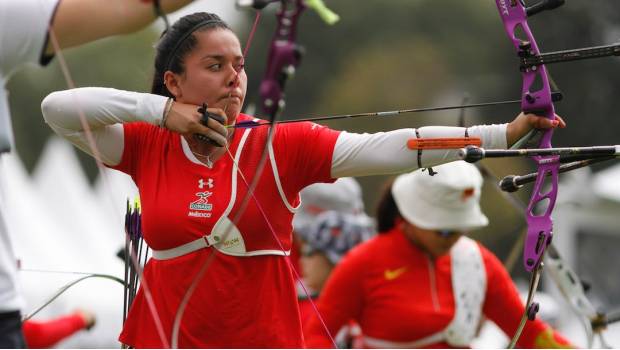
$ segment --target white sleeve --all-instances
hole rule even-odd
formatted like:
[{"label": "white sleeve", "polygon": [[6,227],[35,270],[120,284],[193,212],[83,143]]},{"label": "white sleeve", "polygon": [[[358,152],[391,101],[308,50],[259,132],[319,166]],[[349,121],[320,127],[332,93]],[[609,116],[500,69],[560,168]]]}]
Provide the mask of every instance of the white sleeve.
[{"label": "white sleeve", "polygon": [[59,0],[1,0],[0,5],[0,75],[6,78],[19,67],[29,63],[37,64],[42,57],[47,41],[48,29]]},{"label": "white sleeve", "polygon": [[[393,131],[370,134],[359,134],[343,132],[338,137],[333,154],[331,174],[334,178],[400,173],[412,171],[419,168],[418,163],[418,151],[409,149],[406,144],[408,140],[417,138],[415,129],[401,129]],[[506,124],[468,127],[468,136],[482,138],[482,147],[491,149],[506,148]],[[428,167],[457,160],[457,150],[440,150],[422,150],[420,158],[421,167]],[[417,129],[420,138],[439,138],[464,137],[466,128],[458,127],[443,127],[431,126]]]},{"label": "white sleeve", "polygon": [[56,133],[65,138],[87,153],[93,156],[93,152],[87,138],[87,134],[81,120],[82,115],[91,132],[96,147],[103,162],[108,165],[116,165],[120,163],[124,147],[124,134],[122,123],[142,121],[155,125],[160,125],[167,100],[164,96],[105,88],[80,88],[76,89],[55,92],[47,96],[43,101],[41,106],[44,118],[47,123]]}]

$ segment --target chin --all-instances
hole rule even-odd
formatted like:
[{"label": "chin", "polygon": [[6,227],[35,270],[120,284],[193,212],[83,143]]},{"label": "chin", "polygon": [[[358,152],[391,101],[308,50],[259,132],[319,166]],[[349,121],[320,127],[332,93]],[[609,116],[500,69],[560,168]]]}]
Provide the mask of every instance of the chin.
[{"label": "chin", "polygon": [[241,111],[237,108],[231,108],[226,114],[227,116],[228,124],[230,124],[234,122]]}]

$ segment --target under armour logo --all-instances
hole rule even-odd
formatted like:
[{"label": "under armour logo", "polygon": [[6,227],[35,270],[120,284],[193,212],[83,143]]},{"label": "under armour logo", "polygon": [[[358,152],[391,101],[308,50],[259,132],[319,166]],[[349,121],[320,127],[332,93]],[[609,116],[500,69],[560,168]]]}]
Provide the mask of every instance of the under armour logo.
[{"label": "under armour logo", "polygon": [[203,189],[205,185],[209,187],[207,188],[212,188],[214,187],[213,183],[213,179],[210,178],[206,181],[206,183],[204,179],[199,179],[198,183],[198,187],[201,189]]}]

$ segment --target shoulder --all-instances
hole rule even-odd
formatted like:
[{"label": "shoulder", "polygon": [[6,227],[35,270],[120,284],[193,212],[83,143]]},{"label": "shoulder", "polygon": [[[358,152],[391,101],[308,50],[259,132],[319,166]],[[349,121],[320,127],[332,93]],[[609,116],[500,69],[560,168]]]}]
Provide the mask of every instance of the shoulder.
[{"label": "shoulder", "polygon": [[311,122],[304,122],[284,123],[278,125],[278,129],[282,129],[284,132],[295,133],[314,133],[331,132],[340,133],[340,131],[336,131],[331,129],[326,126]]},{"label": "shoulder", "polygon": [[145,144],[153,145],[161,142],[166,143],[175,139],[174,135],[179,135],[168,130],[145,122],[132,122],[123,124],[125,140],[126,143],[137,142],[141,144]]},{"label": "shoulder", "polygon": [[281,122],[276,124],[276,137],[292,138],[319,137],[324,137],[337,136],[341,132],[329,128],[326,126],[311,122],[306,121],[300,122],[293,122]]},{"label": "shoulder", "polygon": [[271,128],[275,127],[274,132],[273,141],[275,145],[281,143],[285,144],[289,147],[295,144],[304,145],[308,145],[308,138],[313,140],[312,146],[324,144],[330,144],[335,142],[341,132],[313,122],[281,122],[277,123],[273,126],[269,125],[267,120],[262,119],[241,113],[237,118],[237,124],[246,123],[252,123],[255,134],[262,137],[266,136]]},{"label": "shoulder", "polygon": [[348,260],[364,262],[378,258],[377,252],[388,251],[393,243],[393,237],[388,233],[382,233],[384,234],[379,234],[366,241],[361,243],[350,250],[345,257]]},{"label": "shoulder", "polygon": [[124,123],[123,126],[126,133],[128,132],[144,134],[155,135],[162,135],[171,133],[170,131],[161,127],[157,126],[144,122],[131,122],[129,123]]}]

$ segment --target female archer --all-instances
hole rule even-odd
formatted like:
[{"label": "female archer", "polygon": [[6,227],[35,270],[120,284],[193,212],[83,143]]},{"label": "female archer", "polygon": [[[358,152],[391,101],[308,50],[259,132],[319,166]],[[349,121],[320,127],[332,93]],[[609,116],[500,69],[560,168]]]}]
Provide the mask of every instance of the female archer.
[{"label": "female archer", "polygon": [[[363,348],[469,348],[478,331],[484,316],[494,322],[510,337],[515,333],[525,307],[508,273],[496,256],[480,244],[465,236],[468,232],[486,226],[488,222],[479,205],[483,177],[474,165],[461,161],[436,166],[436,174],[432,178],[418,170],[398,177],[383,193],[377,209],[378,236],[354,248],[337,266],[327,281],[318,304],[319,313],[332,335],[352,320],[358,323],[363,334],[361,342]],[[522,348],[567,348],[572,346],[567,340],[539,319],[528,323],[517,344]],[[308,347],[315,348],[331,347],[330,338],[316,316],[312,316],[304,330]]]},{"label": "female archer", "polygon": [[[247,79],[240,42],[235,34],[216,14],[196,13],[179,19],[162,38],[157,46],[153,87],[150,94],[99,88],[82,88],[50,94],[42,103],[43,116],[53,130],[90,154],[98,154],[107,166],[131,175],[141,193],[144,238],[153,250],[153,257],[144,268],[144,280],[148,282],[149,290],[140,289],[128,316],[119,340],[132,347],[164,347],[171,338],[180,347],[274,347],[298,348],[304,346],[295,286],[287,256],[291,247],[292,216],[299,204],[298,192],[308,185],[319,182],[331,182],[340,177],[404,172],[457,159],[455,151],[437,150],[418,152],[407,149],[409,139],[436,137],[464,137],[466,129],[453,127],[429,127],[370,134],[357,134],[334,130],[312,123],[292,123],[275,126],[271,136],[270,127],[238,128],[233,127],[256,119],[241,112],[246,94]],[[480,138],[484,147],[505,148],[534,127],[547,128],[558,126],[561,122],[522,114],[509,124],[470,127],[468,136]],[[249,183],[256,180],[258,185],[248,194]],[[95,147],[90,147],[86,137],[90,132]],[[266,166],[260,167],[262,155],[267,157]],[[178,312],[186,301],[186,312]]]}]

